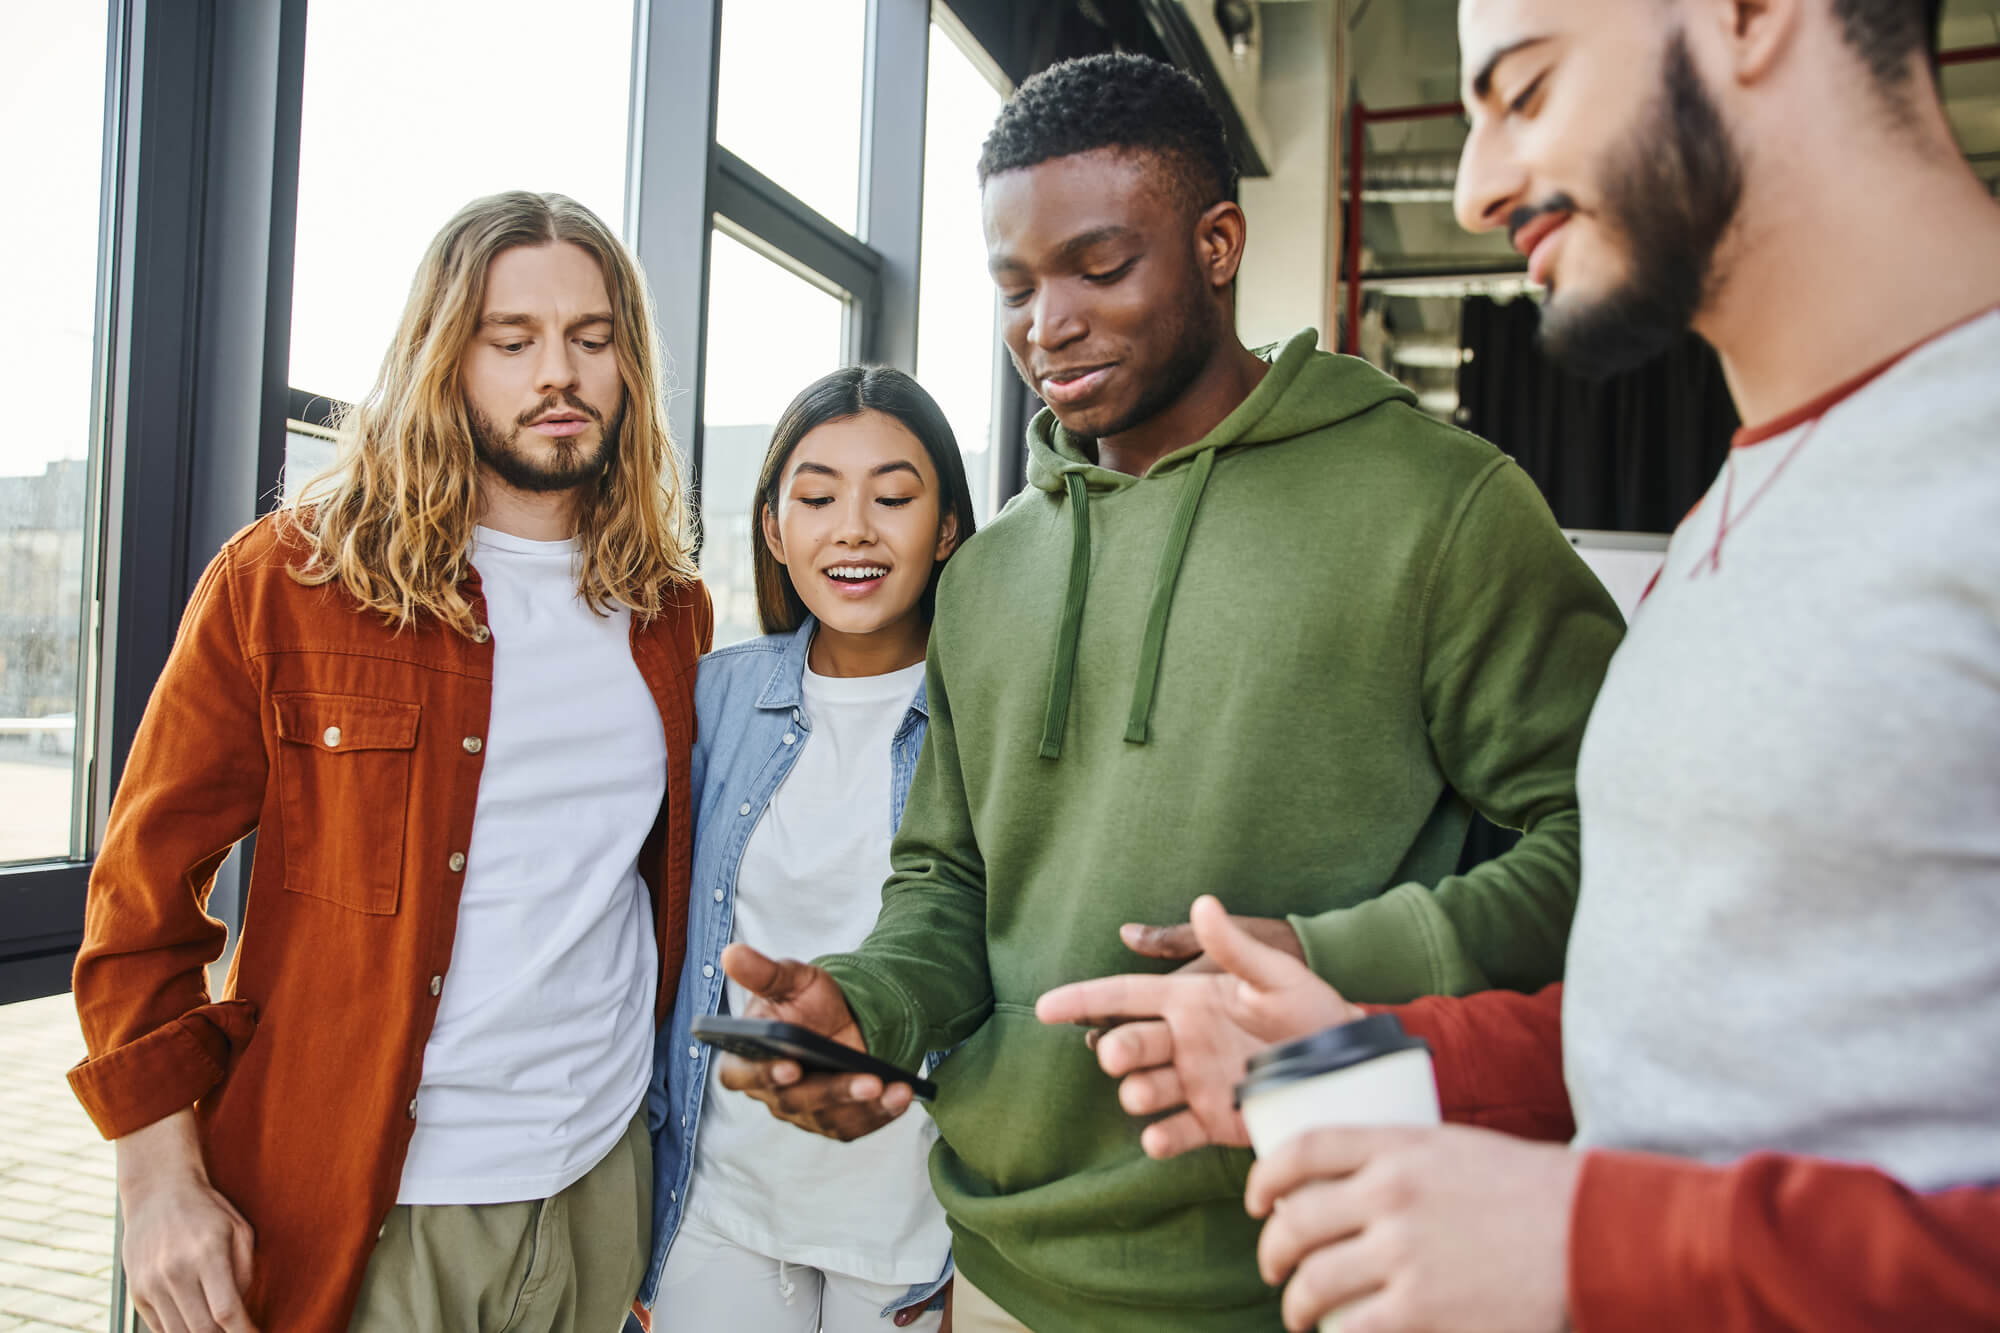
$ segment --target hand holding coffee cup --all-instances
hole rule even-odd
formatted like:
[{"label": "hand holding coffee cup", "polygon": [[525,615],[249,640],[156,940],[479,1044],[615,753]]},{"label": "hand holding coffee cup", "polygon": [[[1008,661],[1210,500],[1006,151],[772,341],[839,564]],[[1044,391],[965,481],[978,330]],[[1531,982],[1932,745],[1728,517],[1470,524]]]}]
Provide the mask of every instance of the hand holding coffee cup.
[{"label": "hand holding coffee cup", "polygon": [[[1441,1118],[1435,1074],[1427,1044],[1407,1034],[1394,1016],[1378,1013],[1264,1050],[1251,1058],[1234,1095],[1258,1156],[1268,1157],[1301,1134],[1323,1128],[1372,1128],[1439,1125]],[[1337,1309],[1319,1320],[1319,1333],[1338,1333],[1341,1318]]]}]

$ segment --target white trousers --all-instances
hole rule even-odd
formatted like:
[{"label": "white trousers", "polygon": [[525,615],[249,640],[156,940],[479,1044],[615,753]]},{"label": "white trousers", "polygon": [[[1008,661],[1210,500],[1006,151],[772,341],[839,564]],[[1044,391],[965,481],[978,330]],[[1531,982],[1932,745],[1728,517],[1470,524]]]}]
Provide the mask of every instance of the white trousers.
[{"label": "white trousers", "polygon": [[[666,1265],[652,1315],[654,1333],[706,1333],[729,1330],[754,1330],[758,1333],[897,1333],[893,1309],[886,1318],[881,1312],[907,1290],[907,1285],[881,1284],[805,1266],[788,1264],[744,1248],[706,1227],[693,1216],[684,1216]],[[941,1311],[929,1311],[900,1328],[906,1333],[932,1333],[940,1327]]]}]

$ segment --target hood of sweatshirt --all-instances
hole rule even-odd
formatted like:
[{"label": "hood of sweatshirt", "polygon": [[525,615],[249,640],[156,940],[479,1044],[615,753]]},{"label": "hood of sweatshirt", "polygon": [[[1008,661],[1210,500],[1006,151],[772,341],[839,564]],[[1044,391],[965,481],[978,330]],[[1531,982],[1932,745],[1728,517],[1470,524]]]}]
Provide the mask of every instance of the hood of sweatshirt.
[{"label": "hood of sweatshirt", "polygon": [[1180,473],[1180,496],[1166,535],[1151,596],[1125,736],[1127,743],[1146,744],[1166,627],[1188,539],[1218,453],[1287,441],[1359,415],[1391,400],[1414,404],[1414,392],[1362,360],[1317,351],[1318,331],[1307,328],[1283,343],[1257,351],[1273,364],[1257,388],[1206,436],[1160,458],[1143,478],[1100,467],[1085,449],[1090,442],[1069,433],[1046,407],[1029,424],[1027,477],[1030,487],[1062,497],[1070,516],[1072,543],[1062,614],[1058,625],[1040,754],[1058,760],[1069,707],[1090,568],[1090,497]]}]

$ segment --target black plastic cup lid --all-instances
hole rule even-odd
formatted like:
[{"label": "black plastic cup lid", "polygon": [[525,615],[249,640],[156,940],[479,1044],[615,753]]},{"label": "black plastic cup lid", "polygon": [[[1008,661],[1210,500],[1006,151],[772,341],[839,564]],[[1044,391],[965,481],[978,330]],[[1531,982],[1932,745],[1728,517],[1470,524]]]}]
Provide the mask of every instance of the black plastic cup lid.
[{"label": "black plastic cup lid", "polygon": [[1376,1014],[1257,1052],[1247,1063],[1245,1079],[1235,1088],[1235,1105],[1240,1108],[1245,1098],[1287,1083],[1307,1079],[1406,1050],[1429,1048],[1422,1039],[1409,1036],[1393,1014]]}]

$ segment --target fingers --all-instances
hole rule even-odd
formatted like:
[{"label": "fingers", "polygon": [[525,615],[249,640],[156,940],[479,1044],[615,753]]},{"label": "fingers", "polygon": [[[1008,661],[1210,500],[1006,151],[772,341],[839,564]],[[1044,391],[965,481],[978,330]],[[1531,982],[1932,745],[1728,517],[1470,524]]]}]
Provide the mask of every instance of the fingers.
[{"label": "fingers", "polygon": [[218,1232],[213,1234],[184,1234],[176,1248],[154,1253],[150,1262],[143,1261],[132,1275],[132,1297],[134,1305],[154,1333],[214,1333],[219,1328],[248,1329],[247,1315],[236,1325],[219,1324],[213,1309],[233,1307],[241,1315],[241,1299],[234,1286],[227,1234]]},{"label": "fingers", "polygon": [[1295,1136],[1270,1155],[1259,1159],[1251,1170],[1246,1187],[1246,1210],[1255,1218],[1271,1213],[1273,1203],[1308,1182],[1338,1179],[1358,1171],[1382,1151],[1429,1131],[1398,1129],[1333,1129],[1318,1129]]},{"label": "fingers", "polygon": [[1201,949],[1190,926],[1185,923],[1162,926],[1152,926],[1134,923],[1129,923],[1120,927],[1120,938],[1130,950],[1143,956],[1171,960],[1181,960],[1194,957]]},{"label": "fingers", "polygon": [[1258,1236],[1258,1264],[1265,1281],[1274,1285],[1287,1279],[1308,1255],[1359,1234],[1370,1217],[1353,1177],[1309,1182],[1283,1197]]},{"label": "fingers", "polygon": [[187,1325],[180,1318],[170,1299],[165,1299],[157,1306],[134,1290],[132,1297],[135,1310],[150,1333],[187,1333]]},{"label": "fingers", "polygon": [[863,1136],[905,1113],[913,1100],[913,1089],[901,1082],[884,1086],[881,1079],[868,1074],[803,1074],[794,1062],[780,1061],[764,1064],[726,1055],[718,1073],[725,1088],[747,1094],[763,1103],[774,1117],[823,1136],[846,1140]]},{"label": "fingers", "polygon": [[1225,1146],[1248,1146],[1247,1134],[1238,1116],[1235,1121],[1235,1138],[1229,1139],[1215,1137],[1192,1111],[1184,1110],[1148,1125],[1141,1133],[1141,1146],[1148,1156],[1157,1160],[1165,1160],[1196,1149],[1217,1144]]},{"label": "fingers", "polygon": [[1066,984],[1045,993],[1036,1003],[1037,1018],[1045,1024],[1081,1024],[1094,1027],[1109,1027],[1159,1015],[1174,992],[1174,977],[1128,974]]},{"label": "fingers", "polygon": [[803,1072],[796,1062],[788,1060],[763,1062],[750,1060],[724,1052],[718,1070],[718,1079],[724,1088],[768,1100],[766,1094],[798,1082]]},{"label": "fingers", "polygon": [[241,1293],[236,1283],[232,1256],[216,1255],[214,1261],[204,1266],[200,1274],[200,1285],[208,1316],[223,1333],[255,1333],[255,1329],[242,1302]]},{"label": "fingers", "polygon": [[753,994],[775,1001],[788,999],[800,980],[793,974],[801,966],[794,962],[773,960],[750,946],[739,942],[732,942],[722,951],[721,960],[724,973]]},{"label": "fingers", "polygon": [[1280,1314],[1287,1329],[1300,1333],[1313,1329],[1325,1315],[1342,1309],[1342,1329],[1358,1327],[1360,1319],[1351,1319],[1344,1309],[1380,1290],[1381,1283],[1370,1275],[1372,1270],[1362,1241],[1355,1238],[1326,1246],[1303,1258],[1284,1290]]},{"label": "fingers", "polygon": [[232,1266],[235,1289],[239,1292],[246,1292],[252,1279],[254,1270],[254,1233],[249,1225],[232,1206],[230,1211],[234,1218],[232,1253]]},{"label": "fingers", "polygon": [[189,1275],[185,1283],[177,1279],[163,1279],[150,1291],[148,1303],[154,1312],[147,1324],[158,1333],[212,1333],[214,1323],[207,1316],[205,1299],[202,1295],[198,1283]]},{"label": "fingers", "polygon": [[1302,962],[1281,950],[1260,942],[1233,921],[1217,898],[1204,894],[1192,906],[1190,928],[1200,948],[1215,964],[1262,989],[1276,989],[1315,977]]},{"label": "fingers", "polygon": [[908,1099],[887,1103],[882,1099],[866,1101],[822,1104],[809,1111],[780,1115],[775,1107],[773,1114],[800,1129],[840,1141],[851,1141],[868,1135],[897,1119],[908,1110]]},{"label": "fingers", "polygon": [[1138,1070],[1172,1065],[1174,1058],[1174,1044],[1172,1030],[1166,1022],[1155,1020],[1131,1022],[1101,1034],[1095,1044],[1099,1065],[1111,1077],[1121,1077]]},{"label": "fingers", "polygon": [[1178,1073],[1170,1066],[1140,1071],[1125,1077],[1119,1086],[1119,1102],[1128,1114],[1142,1116],[1177,1109],[1188,1104]]},{"label": "fingers", "polygon": [[816,1075],[803,1078],[793,1085],[776,1090],[765,1101],[785,1118],[811,1117],[855,1104],[873,1102],[885,1096],[879,1081],[870,1076],[832,1075]]}]

